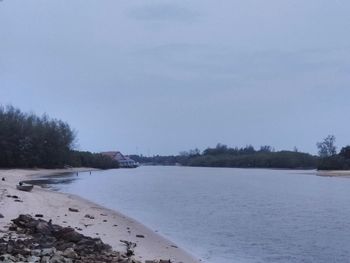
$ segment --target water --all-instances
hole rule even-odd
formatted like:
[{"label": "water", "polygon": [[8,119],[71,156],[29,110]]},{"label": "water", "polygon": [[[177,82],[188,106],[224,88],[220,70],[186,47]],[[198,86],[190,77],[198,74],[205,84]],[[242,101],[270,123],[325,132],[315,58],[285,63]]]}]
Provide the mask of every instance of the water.
[{"label": "water", "polygon": [[80,174],[66,177],[63,183],[55,185],[60,191],[77,194],[105,206],[122,212],[142,222],[152,229],[156,230],[205,261],[214,263],[241,262],[245,263],[286,262],[343,262],[350,262],[350,178],[334,178],[314,176],[307,171],[296,171],[253,169],[203,168],[175,167],[141,167],[136,169],[122,169]]}]

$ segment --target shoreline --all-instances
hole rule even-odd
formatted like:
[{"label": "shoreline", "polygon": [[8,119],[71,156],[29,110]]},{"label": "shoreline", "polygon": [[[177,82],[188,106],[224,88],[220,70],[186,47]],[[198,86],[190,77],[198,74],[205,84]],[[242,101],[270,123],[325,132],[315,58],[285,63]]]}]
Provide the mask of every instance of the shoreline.
[{"label": "shoreline", "polygon": [[[194,263],[202,262],[164,237],[135,220],[117,211],[96,204],[77,195],[67,194],[35,186],[32,192],[24,192],[16,189],[16,185],[19,181],[32,179],[36,176],[46,176],[67,173],[96,171],[98,169],[84,168],[74,168],[72,169],[56,169],[52,170],[44,169],[20,169],[0,170],[0,178],[5,177],[5,181],[0,181],[0,206],[1,214],[5,217],[0,219],[0,236],[3,235],[12,219],[16,218],[21,214],[28,214],[33,216],[36,214],[42,214],[44,220],[48,220],[52,219],[53,223],[64,226],[70,226],[86,236],[101,238],[102,241],[112,246],[113,250],[120,251],[125,250],[125,245],[119,240],[127,240],[136,243],[135,254],[134,258],[143,262],[146,260],[169,259],[173,262]],[[16,195],[21,202],[15,202],[13,198],[8,198],[7,195]],[[70,212],[69,208],[77,209],[79,212]],[[92,218],[85,217],[87,215],[91,216]]]},{"label": "shoreline", "polygon": [[350,177],[350,170],[318,170],[320,171],[316,171],[316,175],[318,176],[331,177]]}]

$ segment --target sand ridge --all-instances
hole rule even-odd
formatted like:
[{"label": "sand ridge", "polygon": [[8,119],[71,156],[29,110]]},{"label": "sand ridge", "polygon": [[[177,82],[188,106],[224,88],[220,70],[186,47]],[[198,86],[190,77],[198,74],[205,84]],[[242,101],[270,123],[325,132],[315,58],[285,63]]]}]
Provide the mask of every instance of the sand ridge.
[{"label": "sand ridge", "polygon": [[319,170],[320,171],[316,171],[316,175],[320,176],[333,177],[350,177],[350,170]]}]

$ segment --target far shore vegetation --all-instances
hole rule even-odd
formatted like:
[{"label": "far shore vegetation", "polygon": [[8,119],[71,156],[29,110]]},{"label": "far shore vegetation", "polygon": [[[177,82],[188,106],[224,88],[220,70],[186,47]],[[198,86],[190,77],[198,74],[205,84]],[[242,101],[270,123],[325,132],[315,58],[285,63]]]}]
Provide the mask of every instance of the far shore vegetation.
[{"label": "far shore vegetation", "polygon": [[276,151],[270,146],[262,146],[257,150],[251,145],[241,148],[235,147],[231,148],[223,144],[218,144],[213,148],[208,148],[201,152],[197,149],[191,150],[187,152],[183,152],[175,156],[160,156],[146,157],[138,155],[131,155],[130,157],[141,164],[160,165],[178,165],[200,167],[222,167],[245,168],[262,168],[297,169],[339,170],[350,170],[350,146],[343,147],[339,153],[337,153],[335,143],[335,137],[330,135],[321,142],[317,143],[319,154],[318,156],[303,152],[299,152],[296,148],[291,151],[286,150]]},{"label": "far shore vegetation", "polygon": [[[12,106],[0,107],[0,168],[52,168],[75,167],[88,167],[104,169],[119,168],[118,162],[103,154],[76,150],[76,134],[66,122],[50,118],[46,115],[40,116],[30,113],[24,113],[20,110]],[[293,151],[288,150],[276,151],[270,146],[261,146],[258,150],[250,145],[241,148],[228,146],[224,144],[218,144],[213,148],[208,148],[203,151],[197,149],[183,152],[178,155],[145,157],[141,155],[130,155],[132,159],[141,164],[156,165],[177,165],[201,167],[222,167],[257,168],[305,169],[334,170],[350,170],[350,146],[345,146],[338,153],[335,144],[335,137],[330,135],[317,144],[319,156],[297,151],[296,147]]]},{"label": "far shore vegetation", "polygon": [[201,152],[197,149],[182,153],[176,156],[165,156],[145,157],[132,155],[131,158],[141,163],[151,163],[161,165],[173,165],[177,164],[185,166],[202,167],[225,167],[248,168],[265,168],[298,169],[313,169],[317,167],[318,157],[309,154],[296,151],[274,151],[272,147],[268,146],[264,146],[257,150],[252,146],[250,145],[243,148],[231,148],[223,144],[219,144],[213,148],[208,148]]}]

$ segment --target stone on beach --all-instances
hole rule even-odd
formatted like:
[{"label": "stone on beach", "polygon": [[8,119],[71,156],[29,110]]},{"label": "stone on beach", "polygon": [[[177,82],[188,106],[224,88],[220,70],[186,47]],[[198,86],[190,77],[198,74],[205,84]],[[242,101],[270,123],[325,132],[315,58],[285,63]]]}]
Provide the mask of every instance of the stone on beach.
[{"label": "stone on beach", "polygon": [[44,216],[41,214],[35,214],[35,217],[39,217],[42,218]]},{"label": "stone on beach", "polygon": [[30,262],[69,263],[74,262],[78,263],[89,262],[104,262],[109,263],[120,262],[141,263],[133,258],[133,250],[136,246],[134,242],[123,241],[127,248],[125,253],[116,252],[112,250],[110,246],[102,242],[101,239],[88,237],[76,232],[73,228],[56,225],[41,219],[36,219],[29,215],[21,215],[13,221],[12,229],[16,232],[8,234],[6,237],[0,238],[0,262]]},{"label": "stone on beach", "polygon": [[84,216],[85,218],[94,219],[94,216],[89,214],[87,214]]}]

